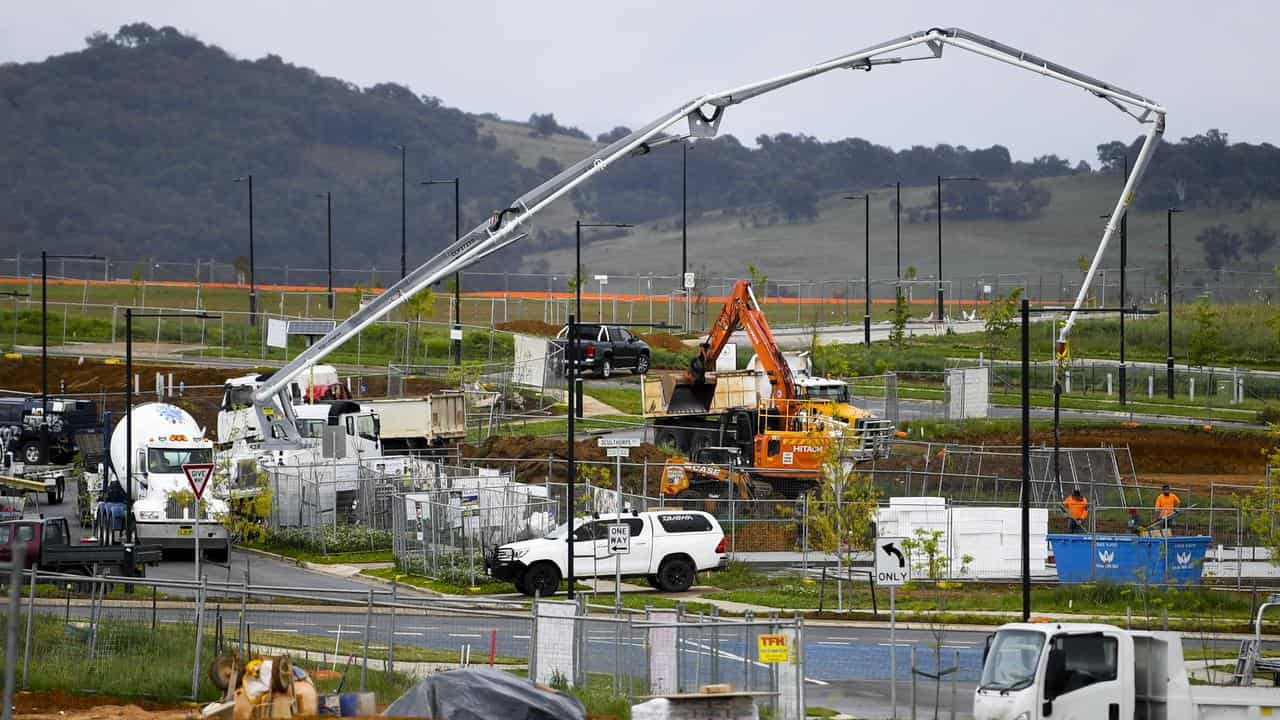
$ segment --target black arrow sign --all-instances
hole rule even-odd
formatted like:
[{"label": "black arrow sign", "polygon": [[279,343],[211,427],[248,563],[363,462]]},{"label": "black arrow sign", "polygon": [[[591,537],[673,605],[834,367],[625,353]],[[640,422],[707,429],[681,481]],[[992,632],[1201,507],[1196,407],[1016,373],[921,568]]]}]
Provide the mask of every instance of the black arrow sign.
[{"label": "black arrow sign", "polygon": [[893,542],[890,542],[882,546],[882,550],[888,555],[892,556],[896,556],[898,562],[899,568],[905,568],[905,558],[902,552],[895,546]]}]

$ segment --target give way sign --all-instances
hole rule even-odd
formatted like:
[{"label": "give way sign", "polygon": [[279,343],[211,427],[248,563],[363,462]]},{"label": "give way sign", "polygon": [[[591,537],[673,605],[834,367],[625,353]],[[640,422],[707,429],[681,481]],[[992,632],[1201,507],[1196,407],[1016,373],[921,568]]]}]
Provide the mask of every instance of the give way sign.
[{"label": "give way sign", "polygon": [[213,463],[194,463],[192,464],[183,464],[182,469],[188,480],[190,486],[197,499],[202,499],[203,494],[212,475],[214,467]]}]

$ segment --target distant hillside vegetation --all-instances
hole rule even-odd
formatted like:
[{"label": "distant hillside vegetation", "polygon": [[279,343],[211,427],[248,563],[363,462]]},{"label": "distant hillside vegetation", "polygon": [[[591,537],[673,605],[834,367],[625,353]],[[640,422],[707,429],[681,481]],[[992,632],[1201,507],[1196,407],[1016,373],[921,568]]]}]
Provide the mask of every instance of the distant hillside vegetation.
[{"label": "distant hillside vegetation", "polygon": [[[6,140],[0,150],[0,253],[90,252],[117,257],[234,261],[247,253],[247,188],[232,179],[253,173],[258,260],[320,266],[325,223],[323,191],[333,192],[336,265],[397,265],[400,245],[400,150],[406,145],[410,263],[420,261],[453,238],[452,192],[417,184],[423,178],[461,178],[465,230],[533,185],[630,131],[622,125],[593,139],[546,111],[521,123],[446,107],[440,100],[391,82],[364,88],[287,63],[276,55],[245,61],[171,28],[136,23],[86,38],[86,48],[38,62],[0,66],[0,127]],[[1078,208],[1086,187],[1115,188],[1124,154],[1136,157],[1138,141],[1102,143],[1095,167],[1052,155],[1016,162],[1007,147],[917,146],[897,150],[854,137],[827,143],[801,134],[760,135],[750,147],[730,135],[695,143],[689,151],[689,208],[691,221],[733,242],[739,260],[754,233],[790,242],[771,251],[800,264],[820,259],[822,243],[843,254],[853,210],[838,196],[873,189],[878,224],[885,222],[886,184],[902,181],[906,224],[931,224],[938,201],[931,188],[937,174],[982,178],[945,184],[942,199],[947,221],[1021,239],[1040,225],[1053,225],[1047,236],[1072,240],[1093,235],[1092,216],[1109,206]],[[1160,147],[1136,207],[1156,212],[1174,204],[1211,215],[1215,226],[1201,242],[1206,260],[1226,268],[1250,258],[1259,266],[1275,244],[1271,227],[1230,216],[1261,209],[1280,196],[1280,150],[1271,145],[1230,144],[1226,134],[1215,130]],[[642,224],[628,239],[623,232],[593,232],[589,241],[618,248],[628,270],[671,265],[664,254],[624,241],[650,234],[670,238],[680,211],[680,148],[675,143],[618,163],[532,222],[532,237],[502,257],[502,266],[563,272],[561,255],[571,246],[574,217]],[[694,256],[715,249],[703,240]]]}]

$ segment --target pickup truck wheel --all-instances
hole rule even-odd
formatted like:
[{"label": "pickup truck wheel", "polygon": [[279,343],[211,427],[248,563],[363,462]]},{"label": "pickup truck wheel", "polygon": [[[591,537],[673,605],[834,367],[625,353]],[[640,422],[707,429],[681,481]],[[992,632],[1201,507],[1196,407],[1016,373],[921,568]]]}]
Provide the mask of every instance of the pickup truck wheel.
[{"label": "pickup truck wheel", "polygon": [[695,575],[695,569],[691,562],[684,558],[675,557],[665,560],[659,568],[658,581],[660,589],[666,592],[682,592],[688,590],[692,586]]},{"label": "pickup truck wheel", "polygon": [[33,440],[24,444],[21,449],[21,455],[25,463],[34,465],[43,464],[45,459],[43,451],[40,442]]},{"label": "pickup truck wheel", "polygon": [[545,598],[551,597],[558,591],[561,581],[560,572],[554,564],[545,561],[536,563],[527,570],[524,575],[524,584],[530,595],[535,595]]},{"label": "pickup truck wheel", "polygon": [[612,373],[611,357],[606,356],[601,361],[599,368],[599,374],[601,378],[609,379]]},{"label": "pickup truck wheel", "polygon": [[525,578],[527,573],[522,573],[513,578],[513,584],[516,590],[522,594],[528,596],[532,596],[533,594],[525,583]]},{"label": "pickup truck wheel", "polygon": [[650,360],[648,353],[642,353],[638,358],[635,368],[633,370],[633,374],[642,375],[646,374],[649,368]]},{"label": "pickup truck wheel", "polygon": [[58,491],[55,489],[47,492],[48,505],[56,505],[61,503]]},{"label": "pickup truck wheel", "polygon": [[654,574],[646,575],[646,579],[651,588],[656,589],[661,589],[658,576]]}]

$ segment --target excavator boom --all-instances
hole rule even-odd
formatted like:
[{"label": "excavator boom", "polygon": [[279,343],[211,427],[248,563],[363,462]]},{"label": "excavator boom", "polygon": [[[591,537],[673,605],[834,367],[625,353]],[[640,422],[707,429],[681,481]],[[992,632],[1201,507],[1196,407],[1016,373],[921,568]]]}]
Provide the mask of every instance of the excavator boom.
[{"label": "excavator boom", "polygon": [[693,358],[690,364],[690,379],[697,384],[703,382],[707,369],[715,367],[718,358],[735,332],[741,327],[747,334],[773,387],[773,400],[796,400],[796,382],[790,367],[776,341],[762,309],[756,299],[750,281],[739,280],[710,330],[706,341],[702,344],[699,354]]}]

